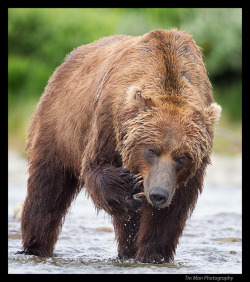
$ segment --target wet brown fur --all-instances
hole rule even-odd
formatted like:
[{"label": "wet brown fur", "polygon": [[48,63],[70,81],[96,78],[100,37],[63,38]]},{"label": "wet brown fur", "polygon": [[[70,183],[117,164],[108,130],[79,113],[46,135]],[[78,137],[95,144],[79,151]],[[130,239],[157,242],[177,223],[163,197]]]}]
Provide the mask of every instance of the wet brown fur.
[{"label": "wet brown fur", "polygon": [[[210,83],[208,79],[199,48],[187,33],[174,29],[169,31],[157,30],[139,37],[125,36],[111,36],[78,48],[69,54],[62,65],[56,69],[49,82],[33,116],[27,145],[29,168],[28,191],[22,216],[22,227],[23,245],[25,253],[51,257],[67,210],[83,185],[96,206],[97,210],[102,209],[112,215],[120,257],[133,257],[140,261],[160,263],[173,260],[176,247],[187,218],[194,208],[198,195],[202,190],[204,173],[212,150],[214,126],[220,110],[213,100]],[[171,205],[159,211],[146,202],[138,212],[127,208],[126,204],[131,188],[131,180],[128,171],[142,174],[144,181],[150,173],[150,165],[145,162],[141,147],[154,144],[168,160],[173,160],[174,156],[186,151],[195,162],[176,177],[177,186]]]}]

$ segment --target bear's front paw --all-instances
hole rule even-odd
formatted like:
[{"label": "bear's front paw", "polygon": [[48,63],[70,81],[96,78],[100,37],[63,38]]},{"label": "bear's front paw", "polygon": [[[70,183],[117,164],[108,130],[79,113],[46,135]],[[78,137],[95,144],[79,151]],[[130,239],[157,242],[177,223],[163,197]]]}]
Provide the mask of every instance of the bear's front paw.
[{"label": "bear's front paw", "polygon": [[146,199],[143,192],[144,189],[142,176],[140,174],[132,173],[127,169],[123,168],[119,170],[119,177],[117,177],[119,180],[119,186],[122,187],[122,193],[117,193],[117,197],[119,204],[119,208],[124,210],[124,212],[133,211],[137,211],[145,201]]},{"label": "bear's front paw", "polygon": [[146,198],[143,191],[144,190],[143,185],[143,179],[141,175],[139,174],[131,173],[131,177],[132,193],[128,200],[129,204],[133,210],[138,210],[144,202],[145,202]]},{"label": "bear's front paw", "polygon": [[132,253],[119,253],[118,256],[119,261],[120,260],[124,260],[131,259],[132,257],[132,259],[136,256]]},{"label": "bear's front paw", "polygon": [[169,259],[158,253],[154,251],[148,252],[150,251],[144,251],[137,253],[137,254],[135,258],[136,261],[144,263],[160,264],[164,263],[169,262]]}]

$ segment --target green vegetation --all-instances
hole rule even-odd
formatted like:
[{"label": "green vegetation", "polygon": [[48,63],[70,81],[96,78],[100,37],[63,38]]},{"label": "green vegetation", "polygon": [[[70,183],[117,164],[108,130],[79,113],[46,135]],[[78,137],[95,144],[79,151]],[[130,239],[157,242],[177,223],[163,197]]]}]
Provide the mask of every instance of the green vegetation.
[{"label": "green vegetation", "polygon": [[[215,142],[215,150],[219,152],[234,152],[227,134],[220,128],[225,128],[234,134],[235,138],[241,141],[242,89],[241,83],[242,53],[242,9],[228,8],[100,8],[69,9],[20,8],[8,10],[8,46],[9,50],[8,63],[8,111],[9,147],[24,151],[27,128],[32,114],[48,80],[55,68],[59,66],[69,52],[80,45],[92,42],[102,37],[117,34],[141,35],[152,30],[159,28],[167,29],[175,27],[189,32],[203,51],[204,59],[214,90],[215,100],[223,107],[223,117],[220,121]],[[238,152],[242,148],[234,149]]]}]

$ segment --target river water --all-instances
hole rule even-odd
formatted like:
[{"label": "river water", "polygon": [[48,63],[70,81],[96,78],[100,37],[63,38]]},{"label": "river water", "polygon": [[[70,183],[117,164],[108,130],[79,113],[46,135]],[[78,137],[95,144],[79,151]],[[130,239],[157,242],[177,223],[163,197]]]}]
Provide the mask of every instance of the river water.
[{"label": "river water", "polygon": [[[19,273],[26,274],[30,273],[57,274],[109,274],[183,274],[242,274],[242,200],[241,187],[237,181],[231,185],[225,182],[221,182],[217,186],[214,180],[205,182],[204,190],[198,201],[196,208],[191,218],[187,221],[185,229],[178,245],[174,263],[167,263],[158,265],[138,263],[133,260],[121,261],[117,259],[117,251],[113,228],[110,217],[102,211],[97,215],[91,200],[87,200],[83,191],[79,194],[67,215],[52,258],[46,258],[16,254],[21,248],[21,241],[20,222],[13,217],[13,210],[17,203],[24,201],[26,190],[26,176],[23,177],[10,171],[10,165],[18,168],[18,160],[14,163],[10,160],[9,167],[8,210],[8,273]],[[19,160],[19,165],[24,163]]]}]

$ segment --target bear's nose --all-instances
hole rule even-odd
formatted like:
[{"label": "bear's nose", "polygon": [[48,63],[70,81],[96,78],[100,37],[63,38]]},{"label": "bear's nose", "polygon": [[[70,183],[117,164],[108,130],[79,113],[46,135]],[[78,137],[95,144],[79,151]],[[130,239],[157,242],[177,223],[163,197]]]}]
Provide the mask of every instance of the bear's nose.
[{"label": "bear's nose", "polygon": [[153,205],[153,206],[158,207],[162,205],[168,200],[169,196],[169,192],[165,189],[158,187],[153,187],[150,192],[149,195],[149,197]]}]

